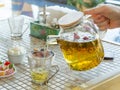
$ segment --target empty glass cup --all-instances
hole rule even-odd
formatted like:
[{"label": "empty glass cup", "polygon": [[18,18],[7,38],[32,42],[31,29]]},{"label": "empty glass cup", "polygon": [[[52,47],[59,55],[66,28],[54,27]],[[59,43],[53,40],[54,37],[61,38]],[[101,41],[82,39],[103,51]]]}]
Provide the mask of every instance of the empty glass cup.
[{"label": "empty glass cup", "polygon": [[[10,28],[11,34],[11,39],[13,40],[17,40],[21,39],[23,35],[27,30],[29,25],[26,23],[24,23],[24,17],[20,16],[15,16],[17,17],[11,17],[8,19],[8,23]],[[24,25],[26,25],[25,28],[24,27],[23,29]]]}]

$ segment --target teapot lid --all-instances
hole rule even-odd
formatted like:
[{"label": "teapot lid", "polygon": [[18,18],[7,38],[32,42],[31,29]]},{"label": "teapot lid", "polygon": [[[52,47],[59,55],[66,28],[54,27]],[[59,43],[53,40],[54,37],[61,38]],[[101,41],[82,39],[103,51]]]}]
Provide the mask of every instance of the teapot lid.
[{"label": "teapot lid", "polygon": [[84,14],[81,12],[76,12],[72,13],[69,13],[65,15],[58,20],[58,24],[63,28],[67,28],[77,25],[82,17],[83,17]]}]

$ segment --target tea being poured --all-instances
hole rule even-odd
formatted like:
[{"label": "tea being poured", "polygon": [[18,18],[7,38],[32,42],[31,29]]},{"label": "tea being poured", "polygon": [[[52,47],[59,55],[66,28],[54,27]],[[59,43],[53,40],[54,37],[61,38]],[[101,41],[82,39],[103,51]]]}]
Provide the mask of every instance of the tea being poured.
[{"label": "tea being poured", "polygon": [[[79,20],[78,20],[77,24],[73,26],[69,28],[68,27],[67,25],[67,29],[65,28],[66,26],[60,28],[62,28],[62,33],[61,31],[60,37],[61,38],[57,39],[57,43],[59,44],[64,57],[66,61],[70,68],[70,69],[78,71],[82,71],[91,69],[99,65],[101,61],[102,61],[104,56],[104,52],[102,44],[98,34],[94,29],[96,29],[92,27],[87,23],[78,24]],[[72,23],[71,25],[73,25]]]},{"label": "tea being poured", "polygon": [[[59,67],[56,65],[52,65],[52,60],[53,60],[55,56],[53,51],[49,50],[47,50],[44,48],[39,49],[41,48],[33,48],[35,49],[31,51],[28,55],[28,61],[30,68],[31,78],[33,83],[34,82],[35,84],[39,84],[41,86],[47,84],[50,79],[56,75],[59,70]],[[54,73],[53,71],[54,69]]]}]

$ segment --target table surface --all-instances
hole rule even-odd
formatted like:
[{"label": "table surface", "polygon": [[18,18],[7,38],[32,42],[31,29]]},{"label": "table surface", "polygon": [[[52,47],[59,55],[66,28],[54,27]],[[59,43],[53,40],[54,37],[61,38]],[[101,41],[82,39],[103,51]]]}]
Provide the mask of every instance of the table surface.
[{"label": "table surface", "polygon": [[[58,65],[60,69],[58,73],[50,80],[44,89],[40,89],[41,87],[31,82],[30,71],[28,63],[27,56],[21,65],[15,65],[17,70],[17,72],[12,76],[5,78],[0,78],[0,90],[81,90],[80,88],[82,87],[88,89],[86,90],[90,90],[91,87],[108,79],[120,73],[120,46],[118,45],[106,42],[103,41],[104,50],[107,51],[112,52],[114,55],[114,60],[110,61],[107,61],[103,60],[101,64],[97,67],[93,69],[86,72],[79,72],[79,74],[75,73],[75,75],[71,75],[69,71],[68,67],[63,57],[59,47],[58,45],[50,45],[49,48],[55,52],[55,58],[52,63],[54,65]],[[7,20],[3,20],[1,21],[0,22],[0,60],[5,61],[3,60],[8,60],[7,53],[8,48],[12,45],[12,42],[10,36],[10,31]],[[29,51],[33,44],[39,45],[41,41],[41,40],[30,36],[29,34],[30,32],[29,28],[28,31],[24,34],[22,39],[21,41],[21,45],[26,48],[27,51]],[[25,16],[25,20],[28,24],[31,21],[31,20],[32,19]]]}]

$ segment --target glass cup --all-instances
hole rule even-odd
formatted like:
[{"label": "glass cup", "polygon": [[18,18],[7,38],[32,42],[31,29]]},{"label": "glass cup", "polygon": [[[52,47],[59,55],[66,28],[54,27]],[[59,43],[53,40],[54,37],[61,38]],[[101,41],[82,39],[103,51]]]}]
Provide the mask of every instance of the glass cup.
[{"label": "glass cup", "polygon": [[[29,26],[27,23],[24,23],[24,17],[20,16],[15,16],[17,17],[11,17],[8,19],[8,23],[10,28],[11,34],[11,39],[13,40],[17,40],[21,39],[23,35],[27,30]],[[25,27],[23,30],[24,25]]]},{"label": "glass cup", "polygon": [[40,49],[34,49],[34,52],[33,50],[30,54],[29,52],[28,58],[28,62],[30,67],[30,70],[32,81],[33,82],[37,84],[42,85],[47,84],[47,83],[59,70],[58,66],[57,65],[53,65],[51,64],[53,59],[54,59],[54,54],[53,52],[49,50],[42,49],[38,50]]}]

